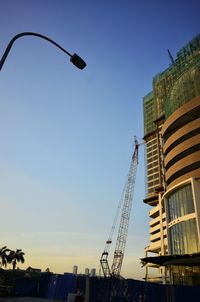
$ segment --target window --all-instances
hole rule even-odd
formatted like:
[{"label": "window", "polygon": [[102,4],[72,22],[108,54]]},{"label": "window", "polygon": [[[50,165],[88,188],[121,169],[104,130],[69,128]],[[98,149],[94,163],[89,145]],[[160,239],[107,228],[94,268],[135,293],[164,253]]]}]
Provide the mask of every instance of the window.
[{"label": "window", "polygon": [[194,205],[191,186],[192,185],[188,184],[174,191],[166,197],[165,201],[167,210],[167,214],[168,222],[170,222],[177,218],[194,212]]},{"label": "window", "polygon": [[170,254],[187,254],[199,252],[200,248],[199,247],[199,239],[197,234],[197,230],[196,219],[190,219],[179,223],[169,228],[169,234],[170,250]]}]

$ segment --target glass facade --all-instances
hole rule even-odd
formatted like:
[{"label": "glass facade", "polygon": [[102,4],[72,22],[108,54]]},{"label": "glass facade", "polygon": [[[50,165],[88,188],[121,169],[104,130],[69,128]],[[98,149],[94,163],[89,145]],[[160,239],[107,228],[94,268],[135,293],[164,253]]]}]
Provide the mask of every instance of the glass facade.
[{"label": "glass facade", "polygon": [[173,282],[174,284],[191,285],[199,285],[200,283],[200,267],[198,266],[172,266],[171,268],[171,272],[173,276]]},{"label": "glass facade", "polygon": [[174,220],[179,217],[195,212],[191,186],[190,184],[189,184],[174,191],[166,197],[166,202],[168,217],[168,223]]},{"label": "glass facade", "polygon": [[[196,218],[191,218],[184,220],[173,225],[168,227],[168,237],[170,252],[170,254],[187,254],[199,252],[199,240],[198,236]],[[195,213],[195,211],[191,183],[181,187],[175,190],[171,193],[165,197],[165,201],[167,213],[167,219],[169,223],[179,218],[189,214]]]},{"label": "glass facade", "polygon": [[180,222],[169,228],[169,238],[171,254],[189,254],[199,252],[199,243],[197,231],[196,219],[195,218]]}]

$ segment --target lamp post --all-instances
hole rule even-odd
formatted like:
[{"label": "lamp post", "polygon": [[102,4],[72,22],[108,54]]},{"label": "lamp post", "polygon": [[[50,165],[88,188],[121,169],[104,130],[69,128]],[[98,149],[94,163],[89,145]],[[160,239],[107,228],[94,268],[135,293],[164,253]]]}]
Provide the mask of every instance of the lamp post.
[{"label": "lamp post", "polygon": [[80,69],[84,69],[86,66],[86,64],[82,58],[75,53],[73,55],[71,54],[58,44],[49,38],[43,35],[37,33],[31,32],[24,32],[19,34],[18,34],[11,39],[0,61],[0,70],[1,70],[5,61],[12,46],[15,41],[16,40],[21,37],[24,36],[35,36],[39,37],[48,41],[54,45],[61,50],[70,57],[70,61],[78,68]]}]

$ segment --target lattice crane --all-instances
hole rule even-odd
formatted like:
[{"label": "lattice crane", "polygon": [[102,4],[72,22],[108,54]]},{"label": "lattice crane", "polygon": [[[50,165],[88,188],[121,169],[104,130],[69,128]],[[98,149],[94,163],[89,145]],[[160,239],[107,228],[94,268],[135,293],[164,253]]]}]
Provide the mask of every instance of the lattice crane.
[{"label": "lattice crane", "polygon": [[[132,204],[133,198],[133,194],[135,182],[138,163],[138,151],[139,145],[137,140],[135,136],[134,143],[135,141],[135,146],[130,165],[127,181],[124,188],[113,224],[107,241],[103,252],[101,256],[100,263],[103,273],[104,277],[119,277],[120,275],[123,260],[127,238],[130,215]],[[112,242],[112,238],[121,207],[122,207],[121,217],[119,227],[116,244],[114,253],[113,262],[110,269],[108,261],[109,250]]]}]

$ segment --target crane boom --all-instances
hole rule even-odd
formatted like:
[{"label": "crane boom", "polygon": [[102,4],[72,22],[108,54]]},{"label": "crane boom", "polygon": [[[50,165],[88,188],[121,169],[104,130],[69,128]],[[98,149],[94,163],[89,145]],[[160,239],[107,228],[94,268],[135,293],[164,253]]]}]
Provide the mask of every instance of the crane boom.
[{"label": "crane boom", "polygon": [[[138,163],[138,151],[139,145],[137,140],[135,137],[135,146],[131,161],[130,169],[129,170],[128,177],[123,193],[123,198],[122,200],[123,204],[120,223],[118,233],[114,254],[113,261],[112,265],[110,270],[108,262],[109,247],[112,242],[112,234],[114,230],[117,218],[115,217],[114,223],[112,227],[110,236],[106,242],[106,245],[101,257],[100,262],[104,276],[108,277],[112,276],[119,277],[120,275],[124,254],[126,243],[131,210],[133,198],[133,194],[135,182]],[[118,211],[119,213],[119,206]]]}]

